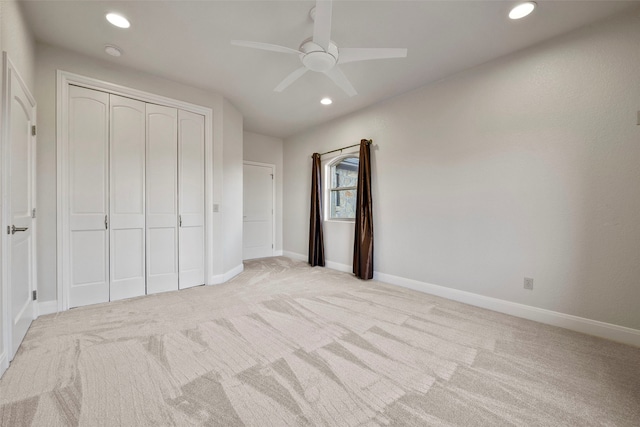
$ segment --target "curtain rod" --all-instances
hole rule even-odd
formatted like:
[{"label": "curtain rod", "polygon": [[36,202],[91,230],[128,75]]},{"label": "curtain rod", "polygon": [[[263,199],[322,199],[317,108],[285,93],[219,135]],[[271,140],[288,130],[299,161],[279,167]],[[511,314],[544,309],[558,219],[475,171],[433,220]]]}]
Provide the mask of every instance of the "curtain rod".
[{"label": "curtain rod", "polygon": [[[342,151],[346,149],[355,147],[360,146],[360,142],[359,144],[355,144],[353,145],[347,146],[333,150],[322,153],[320,153],[320,157],[321,156],[335,152],[340,151]],[[366,143],[369,145],[373,143],[373,140],[369,139],[371,140],[366,140]]]}]

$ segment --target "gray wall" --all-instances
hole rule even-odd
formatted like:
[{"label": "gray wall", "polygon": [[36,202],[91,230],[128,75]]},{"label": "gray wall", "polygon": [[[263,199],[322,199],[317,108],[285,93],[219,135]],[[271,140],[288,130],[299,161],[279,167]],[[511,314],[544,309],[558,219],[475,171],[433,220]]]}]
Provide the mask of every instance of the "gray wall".
[{"label": "gray wall", "polygon": [[222,206],[222,211],[225,225],[224,232],[224,271],[228,272],[236,268],[242,268],[243,194],[243,118],[239,111],[225,98],[223,109],[225,121],[223,131],[224,140],[223,153],[224,170],[223,185],[224,202]]},{"label": "gray wall", "polygon": [[21,6],[17,0],[4,0],[0,2],[0,14],[2,23],[0,26],[0,38],[2,45],[2,50],[7,52],[16,68],[27,85],[30,89],[33,96],[34,88],[35,56],[35,44],[34,39],[28,27],[22,12]]},{"label": "gray wall", "polygon": [[[635,15],[616,17],[462,73],[285,140],[284,251],[307,254],[310,171],[310,154],[356,143],[362,138],[373,138],[372,164],[375,235],[375,271],[628,327],[640,329],[640,143],[640,126],[636,125],[640,101],[640,26]],[[324,222],[327,260],[351,265],[353,224]],[[534,291],[523,291],[523,277],[535,278]]]},{"label": "gray wall", "polygon": [[[235,190],[231,185],[228,192],[223,186],[223,176],[228,172],[233,174],[235,170],[242,167],[242,116],[221,95],[122,67],[110,62],[97,60],[63,49],[37,43],[36,97],[38,104],[38,123],[39,127],[37,165],[38,174],[37,181],[39,220],[38,239],[38,270],[40,301],[56,300],[56,136],[56,71],[59,69],[211,108],[213,112],[213,196],[213,202],[221,205],[221,213],[214,213],[213,240],[213,275],[223,276],[226,266],[238,266],[242,264],[241,251],[226,251],[227,246],[235,245],[233,233],[241,233],[241,215],[242,204],[236,207],[238,197],[233,194]],[[236,129],[236,132],[222,132],[225,128]]]},{"label": "gray wall", "polygon": [[283,251],[282,241],[283,235],[282,211],[283,207],[283,139],[272,137],[245,131],[244,134],[244,151],[243,156],[244,160],[270,164],[274,164],[276,169],[275,178],[276,192],[275,209],[275,252]]}]

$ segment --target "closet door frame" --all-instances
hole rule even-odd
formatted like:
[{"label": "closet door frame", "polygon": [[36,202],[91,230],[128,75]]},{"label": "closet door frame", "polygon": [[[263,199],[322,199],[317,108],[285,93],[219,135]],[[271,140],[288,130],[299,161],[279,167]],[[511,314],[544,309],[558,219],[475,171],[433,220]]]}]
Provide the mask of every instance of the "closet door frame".
[{"label": "closet door frame", "polygon": [[212,109],[112,83],[64,71],[57,70],[57,107],[56,111],[57,129],[57,231],[57,311],[69,310],[70,274],[68,260],[70,256],[68,207],[69,209],[69,185],[68,166],[69,146],[68,135],[69,87],[73,85],[156,104],[188,111],[205,117],[205,201],[205,225],[204,230],[205,252],[205,284],[212,284],[215,277],[212,273],[214,268],[213,255],[214,251],[213,238],[214,223],[213,204],[221,199],[221,183],[214,185],[214,163],[221,166],[221,159],[214,159],[213,126],[214,113]]}]

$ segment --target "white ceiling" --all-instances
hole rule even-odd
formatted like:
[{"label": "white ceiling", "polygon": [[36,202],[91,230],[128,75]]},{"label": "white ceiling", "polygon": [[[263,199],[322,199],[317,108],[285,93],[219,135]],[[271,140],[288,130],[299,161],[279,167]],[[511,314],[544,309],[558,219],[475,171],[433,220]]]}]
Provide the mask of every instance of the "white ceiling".
[{"label": "white ceiling", "polygon": [[[408,58],[343,64],[341,67],[359,93],[350,99],[323,74],[308,73],[280,94],[272,90],[286,76],[301,65],[297,56],[231,46],[231,39],[252,40],[297,48],[304,39],[312,35],[313,23],[307,14],[315,1],[50,1],[23,1],[28,22],[38,41],[59,46],[91,56],[220,93],[230,100],[243,113],[245,130],[278,137],[286,137],[302,130],[496,58],[639,5],[638,1],[537,0],[539,6],[533,14],[519,21],[507,19],[508,10],[518,1],[396,1],[333,1],[332,39],[340,47],[408,47]],[[110,11],[122,12],[131,22],[131,28],[124,30],[111,26],[103,17]],[[104,44],[115,44],[125,52],[119,59],[104,54]],[[324,95],[333,98],[334,104],[327,108],[318,102]]]}]

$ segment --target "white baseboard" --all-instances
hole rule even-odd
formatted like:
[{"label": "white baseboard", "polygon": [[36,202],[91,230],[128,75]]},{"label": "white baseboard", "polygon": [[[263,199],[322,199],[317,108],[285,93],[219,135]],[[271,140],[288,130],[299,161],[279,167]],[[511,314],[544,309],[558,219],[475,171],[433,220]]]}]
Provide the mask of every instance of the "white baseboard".
[{"label": "white baseboard", "polygon": [[244,268],[244,264],[242,263],[227,272],[226,272],[223,277],[225,283],[226,282],[230,280],[234,277],[243,272]]},{"label": "white baseboard", "polygon": [[407,288],[476,306],[542,323],[561,327],[575,331],[640,347],[640,330],[630,328],[558,312],[472,293],[383,273],[374,272],[374,279],[382,282]]},{"label": "white baseboard", "polygon": [[241,263],[237,266],[221,275],[215,275],[211,277],[210,284],[213,285],[225,283],[234,277],[243,272],[244,268],[244,264]]},{"label": "white baseboard", "polygon": [[[352,273],[352,266],[340,263],[325,260],[325,267],[335,270],[343,272]],[[307,262],[309,256],[298,253],[287,251],[283,251],[283,255],[293,259],[299,260]]]},{"label": "white baseboard", "polygon": [[58,304],[56,300],[51,301],[36,302],[36,317],[39,316],[56,313],[58,312]]},{"label": "white baseboard", "polygon": [[8,368],[9,366],[8,353],[4,350],[0,355],[0,379],[4,373]]},{"label": "white baseboard", "polygon": [[[540,308],[481,295],[442,286],[431,284],[384,273],[374,272],[374,280],[414,290],[502,313],[591,335],[635,346],[640,347],[640,330],[621,326]],[[352,273],[351,266],[330,261],[326,261],[326,267],[337,270]],[[307,261],[307,256],[299,253],[284,251],[284,256],[300,260]]]},{"label": "white baseboard", "polygon": [[349,273],[353,273],[353,269],[352,266],[331,261],[326,261],[325,263],[327,268],[329,268],[343,272]]},{"label": "white baseboard", "polygon": [[305,255],[293,252],[287,251],[283,251],[283,256],[302,261],[308,261],[308,259],[307,255]]},{"label": "white baseboard", "polygon": [[281,250],[275,250],[273,256],[283,256],[283,251]]}]

